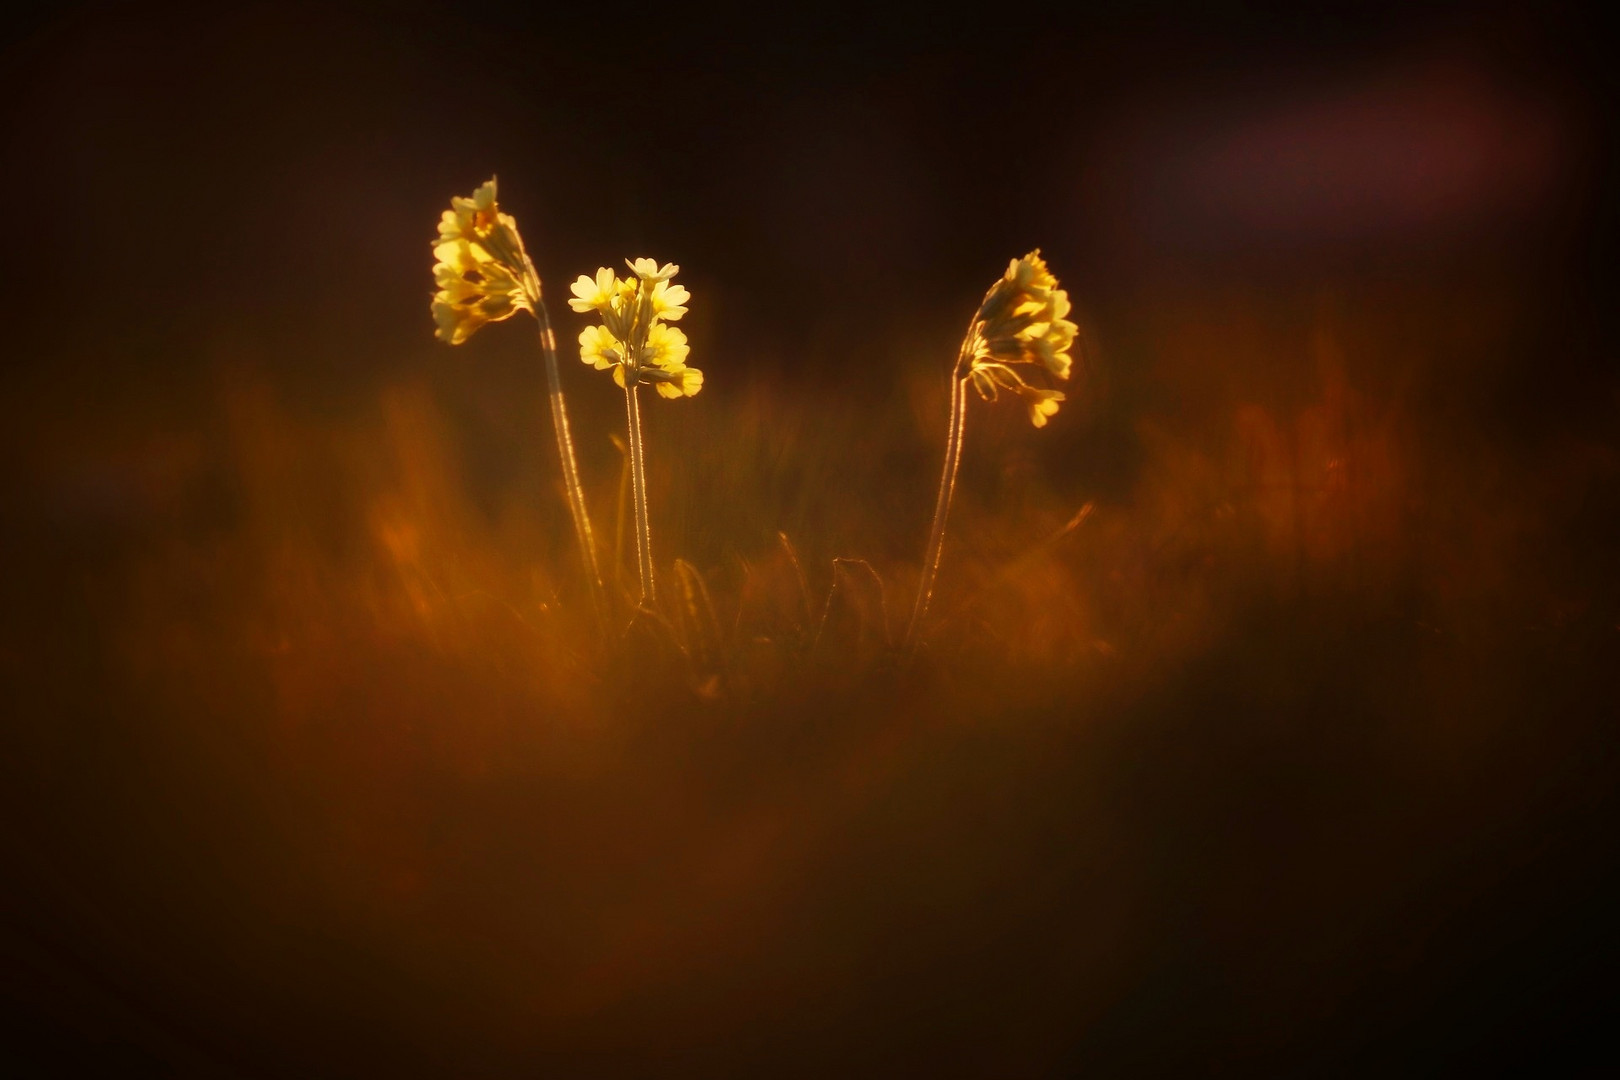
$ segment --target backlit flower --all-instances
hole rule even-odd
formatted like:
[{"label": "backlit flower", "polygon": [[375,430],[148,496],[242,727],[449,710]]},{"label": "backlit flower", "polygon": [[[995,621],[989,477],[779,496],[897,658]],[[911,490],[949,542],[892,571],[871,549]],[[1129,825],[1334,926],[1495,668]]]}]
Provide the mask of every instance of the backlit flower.
[{"label": "backlit flower", "polygon": [[1067,319],[1070,301],[1036,250],[1010,262],[1004,275],[987,291],[965,335],[952,373],[950,426],[935,510],[912,614],[904,637],[907,650],[914,646],[927,615],[941,563],[946,526],[961,460],[966,409],[966,384],[970,384],[983,399],[994,402],[1005,389],[1023,399],[1032,425],[1043,428],[1065,400],[1064,392],[1030,382],[1023,371],[1039,367],[1056,378],[1067,379],[1071,368],[1070,350],[1076,335],[1076,325]]},{"label": "backlit flower", "polygon": [[590,326],[581,331],[579,338],[582,360],[599,370],[605,370],[621,362],[624,354],[620,342],[603,326]]},{"label": "backlit flower", "polygon": [[521,310],[531,310],[527,292],[509,269],[464,239],[436,244],[434,274],[437,289],[431,304],[438,339],[459,345],[486,323],[501,321]]},{"label": "backlit flower", "polygon": [[963,350],[967,373],[976,391],[987,400],[995,400],[1001,388],[1015,392],[1029,404],[1031,421],[1037,427],[1043,426],[1065,398],[1061,392],[1032,384],[1016,366],[1043,368],[1057,379],[1068,379],[1072,365],[1071,352],[1078,326],[1067,318],[1071,303],[1037,250],[1011,262],[1006,272],[986,294]]},{"label": "backlit flower", "polygon": [[526,252],[514,218],[499,209],[496,180],[492,178],[467,197],[452,197],[450,209],[441,213],[433,249],[435,290],[430,305],[437,338],[453,345],[464,342],[486,323],[503,320],[524,309],[535,316],[539,331],[537,338],[549,386],[548,397],[563,479],[578,546],[597,614],[606,619],[605,597],[584,493],[577,467],[557,361],[555,338],[542,294],[541,280]]},{"label": "backlit flower", "polygon": [[487,234],[498,221],[497,186],[493,178],[478,187],[471,197],[452,196],[452,209],[443,212],[439,228],[441,240],[448,241],[463,239],[477,241]]},{"label": "backlit flower", "polygon": [[604,267],[599,269],[594,280],[582,274],[571,287],[574,298],[568,301],[572,310],[582,313],[605,310],[610,307],[617,294],[617,281],[613,272],[608,268]]},{"label": "backlit flower", "polygon": [[659,280],[652,287],[650,298],[653,316],[670,322],[679,320],[687,311],[685,305],[690,297],[685,287],[681,285],[672,285],[666,280]]},{"label": "backlit flower", "polygon": [[1066,399],[1066,395],[1061,391],[1027,387],[1023,393],[1033,426],[1040,428],[1046,425],[1048,417],[1056,414],[1060,403]]},{"label": "backlit flower", "polygon": [[541,296],[540,282],[524,249],[514,218],[499,209],[494,178],[477,188],[471,197],[453,197],[451,209],[441,215],[438,240],[434,244],[436,290],[430,306],[436,324],[435,337],[452,344],[462,343],[485,324],[508,318],[520,310],[533,311]]},{"label": "backlit flower", "polygon": [[653,259],[626,260],[635,276],[621,280],[607,267],[599,268],[594,278],[582,275],[573,283],[571,306],[575,311],[597,314],[603,321],[580,332],[581,359],[599,370],[612,369],[615,382],[622,387],[628,381],[653,385],[660,395],[669,398],[695,395],[702,387],[702,372],[685,364],[690,351],[685,333],[670,324],[685,314],[690,296],[685,287],[668,281],[680,268],[674,264],[658,265]]},{"label": "backlit flower", "polygon": [[626,260],[628,266],[642,281],[653,282],[667,281],[679,272],[679,265],[671,263],[667,263],[660,267],[655,259],[639,258],[632,260]]},{"label": "backlit flower", "polygon": [[701,390],[703,383],[703,374],[700,370],[683,366],[678,369],[665,372],[655,383],[655,388],[661,396],[671,399],[693,396]]},{"label": "backlit flower", "polygon": [[643,351],[642,360],[643,364],[664,368],[683,366],[689,351],[686,335],[681,329],[655,322],[649,329],[647,341]]}]

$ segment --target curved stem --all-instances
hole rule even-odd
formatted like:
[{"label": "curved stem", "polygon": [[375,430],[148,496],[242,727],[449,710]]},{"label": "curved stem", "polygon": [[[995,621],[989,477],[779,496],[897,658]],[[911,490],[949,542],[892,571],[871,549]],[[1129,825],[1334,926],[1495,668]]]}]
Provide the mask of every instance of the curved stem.
[{"label": "curved stem", "polygon": [[915,605],[906,634],[904,648],[909,651],[914,645],[929,606],[941,558],[945,530],[962,450],[967,397],[966,376],[962,374],[960,361],[952,373],[951,396],[951,417],[945,458],[930,535]]},{"label": "curved stem", "polygon": [[625,380],[633,493],[636,519],[638,563],[640,582],[640,602],[645,605],[655,600],[655,588],[650,543],[650,529],[646,491],[643,447],[636,382],[633,375]]},{"label": "curved stem", "polygon": [[605,626],[606,606],[594,541],[576,461],[557,359],[555,339],[544,302],[536,301],[533,306],[533,312],[539,325],[539,341],[545,363],[549,389],[548,395],[564,480],[578,544],[598,620]]}]

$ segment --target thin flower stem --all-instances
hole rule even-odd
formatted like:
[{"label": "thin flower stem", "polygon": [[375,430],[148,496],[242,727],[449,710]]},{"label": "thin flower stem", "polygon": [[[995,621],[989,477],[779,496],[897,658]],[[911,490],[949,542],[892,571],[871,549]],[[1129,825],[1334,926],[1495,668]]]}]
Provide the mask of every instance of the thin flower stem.
[{"label": "thin flower stem", "polygon": [[631,466],[627,443],[614,437],[613,441],[621,453],[621,466],[617,492],[613,552],[614,584],[622,591],[624,578],[623,563],[625,544],[625,527],[627,512],[630,502],[631,476]]},{"label": "thin flower stem", "polygon": [[640,604],[647,605],[655,600],[655,590],[646,489],[643,446],[636,381],[632,375],[625,381],[633,492],[636,519],[638,563],[640,582]]},{"label": "thin flower stem", "polygon": [[904,648],[908,652],[914,647],[929,606],[941,559],[944,536],[962,450],[967,397],[966,377],[960,359],[951,379],[951,417],[945,458],[927,550],[915,605],[905,637]]},{"label": "thin flower stem", "polygon": [[549,401],[567,494],[581,556],[589,583],[593,606],[600,624],[605,627],[607,611],[594,541],[576,461],[556,353],[555,337],[544,302],[536,300],[532,309],[539,326],[539,341],[545,363],[549,389]]}]

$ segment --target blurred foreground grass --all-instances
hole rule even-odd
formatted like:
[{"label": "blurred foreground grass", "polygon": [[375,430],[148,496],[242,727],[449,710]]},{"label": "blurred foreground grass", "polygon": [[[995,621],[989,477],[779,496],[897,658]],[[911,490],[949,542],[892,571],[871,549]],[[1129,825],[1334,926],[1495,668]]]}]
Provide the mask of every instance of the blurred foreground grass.
[{"label": "blurred foreground grass", "polygon": [[[661,551],[666,624],[643,620],[604,653],[595,649],[536,386],[464,368],[392,382],[339,416],[291,406],[251,372],[223,366],[194,423],[162,426],[95,412],[34,442],[37,486],[18,497],[0,659],[13,718],[4,727],[9,1007],[33,1028],[18,1055],[201,1075],[744,1073],[889,1075],[929,1065],[970,1073],[1350,1069],[1526,1062],[1542,1041],[1597,1030],[1578,978],[1614,958],[1606,864],[1620,582],[1613,560],[1615,447],[1577,435],[1512,447],[1430,405],[1423,391],[1345,358],[1355,344],[1318,332],[1289,357],[1234,315],[1217,338],[1171,328],[1113,359],[1141,365],[1039,455],[1022,419],[978,414],[925,648],[910,661],[893,650],[911,599],[940,449],[944,380],[920,375],[892,400],[716,377],[696,406],[652,420],[649,485]],[[604,545],[624,511],[612,444],[582,437],[585,473]],[[606,563],[633,578],[632,537]]]}]

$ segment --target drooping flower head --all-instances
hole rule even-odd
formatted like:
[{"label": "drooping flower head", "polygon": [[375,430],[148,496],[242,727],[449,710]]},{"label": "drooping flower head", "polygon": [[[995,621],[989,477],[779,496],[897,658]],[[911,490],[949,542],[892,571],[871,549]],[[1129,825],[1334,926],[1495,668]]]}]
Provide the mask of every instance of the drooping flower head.
[{"label": "drooping flower head", "polygon": [[988,290],[964,345],[963,359],[975,390],[986,400],[995,400],[1002,389],[1014,392],[1025,400],[1033,426],[1043,427],[1066,397],[1061,391],[1032,384],[1018,368],[1044,368],[1053,378],[1068,379],[1072,365],[1071,352],[1078,326],[1066,317],[1071,309],[1069,300],[1037,250],[1011,261],[1005,274]]},{"label": "drooping flower head", "polygon": [[431,307],[436,325],[435,337],[459,345],[485,324],[508,318],[520,310],[533,311],[541,296],[540,281],[526,253],[514,217],[499,210],[496,181],[492,178],[475,190],[471,197],[453,197],[439,224],[439,237],[434,245],[436,290]]},{"label": "drooping flower head", "polygon": [[571,286],[570,306],[575,312],[596,314],[603,322],[584,329],[579,336],[582,360],[600,370],[612,369],[616,384],[652,384],[660,395],[669,398],[690,397],[702,389],[703,373],[686,365],[689,348],[684,331],[669,325],[685,315],[690,295],[685,287],[670,282],[680,268],[671,262],[660,266],[653,259],[626,260],[633,276],[621,279],[608,267],[599,268],[594,278],[582,274]]}]

